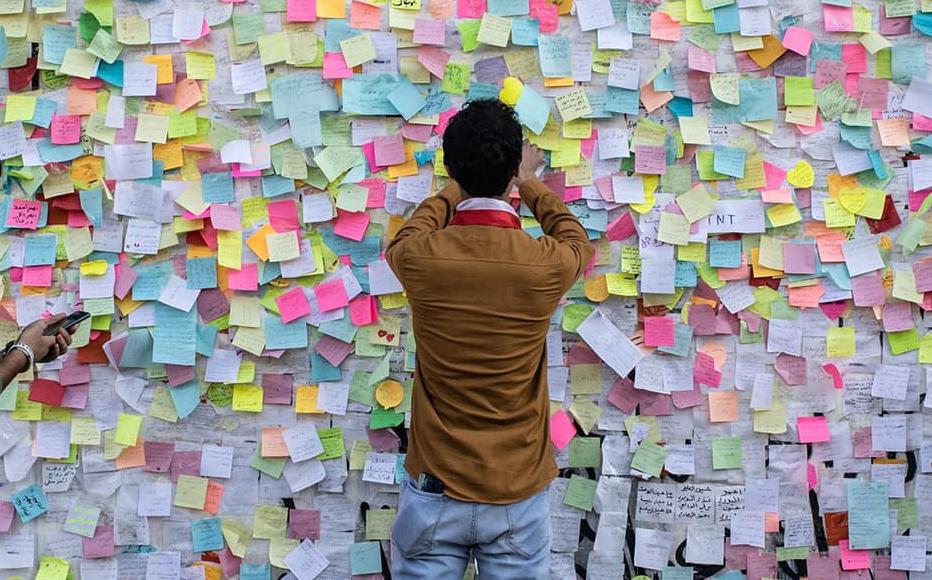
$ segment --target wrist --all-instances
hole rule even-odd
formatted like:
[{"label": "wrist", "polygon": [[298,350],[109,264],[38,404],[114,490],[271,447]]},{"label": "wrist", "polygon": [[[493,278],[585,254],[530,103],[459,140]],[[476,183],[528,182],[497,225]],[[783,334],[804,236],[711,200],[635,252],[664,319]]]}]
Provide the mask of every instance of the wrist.
[{"label": "wrist", "polygon": [[21,350],[17,348],[10,348],[3,356],[3,361],[5,362],[19,374],[26,371],[30,368],[32,362],[26,354]]}]

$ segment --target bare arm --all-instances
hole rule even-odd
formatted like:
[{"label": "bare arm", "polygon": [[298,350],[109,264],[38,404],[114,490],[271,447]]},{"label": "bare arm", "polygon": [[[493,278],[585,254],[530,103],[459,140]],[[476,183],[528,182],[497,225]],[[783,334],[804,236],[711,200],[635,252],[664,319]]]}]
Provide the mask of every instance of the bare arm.
[{"label": "bare arm", "polygon": [[[31,348],[36,362],[51,362],[66,352],[72,340],[70,333],[64,328],[59,329],[57,333],[47,336],[43,333],[48,326],[65,318],[65,314],[59,314],[48,318],[38,320],[25,327],[16,342],[23,343]],[[18,374],[27,370],[29,365],[28,357],[19,350],[13,349],[0,359],[0,378],[4,387],[10,383]]]}]

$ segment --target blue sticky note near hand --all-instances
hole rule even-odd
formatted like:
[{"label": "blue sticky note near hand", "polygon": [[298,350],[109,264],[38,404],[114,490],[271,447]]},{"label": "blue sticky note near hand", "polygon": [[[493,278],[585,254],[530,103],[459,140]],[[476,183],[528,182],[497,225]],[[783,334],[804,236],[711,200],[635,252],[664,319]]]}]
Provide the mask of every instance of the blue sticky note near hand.
[{"label": "blue sticky note near hand", "polygon": [[270,580],[271,574],[271,567],[269,562],[257,564],[243,563],[240,565],[239,576],[240,580]]},{"label": "blue sticky note near hand", "polygon": [[551,111],[549,103],[538,93],[528,86],[524,86],[515,108],[516,112],[521,123],[534,133],[540,135],[544,129],[549,119]]},{"label": "blue sticky note near hand", "polygon": [[381,551],[379,542],[375,541],[369,541],[353,544],[350,548],[351,575],[372,574],[376,574],[382,572],[381,559]]}]

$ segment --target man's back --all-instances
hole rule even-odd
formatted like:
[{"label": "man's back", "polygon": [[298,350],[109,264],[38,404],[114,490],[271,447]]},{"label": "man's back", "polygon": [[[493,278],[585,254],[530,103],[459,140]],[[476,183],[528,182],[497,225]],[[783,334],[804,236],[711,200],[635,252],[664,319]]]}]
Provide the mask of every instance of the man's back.
[{"label": "man's back", "polygon": [[[592,251],[583,229],[551,191],[536,180],[522,187],[522,195],[550,235],[536,240],[512,223],[449,225],[443,228],[401,231],[386,255],[404,285],[411,305],[417,348],[416,384],[413,397],[411,434],[406,467],[410,474],[429,473],[444,482],[446,495],[466,501],[507,504],[529,496],[546,486],[557,473],[549,440],[549,409],[546,375],[545,341],[550,319],[560,299],[591,258]],[[435,204],[439,226],[449,221],[459,196],[455,185],[425,204]]]}]

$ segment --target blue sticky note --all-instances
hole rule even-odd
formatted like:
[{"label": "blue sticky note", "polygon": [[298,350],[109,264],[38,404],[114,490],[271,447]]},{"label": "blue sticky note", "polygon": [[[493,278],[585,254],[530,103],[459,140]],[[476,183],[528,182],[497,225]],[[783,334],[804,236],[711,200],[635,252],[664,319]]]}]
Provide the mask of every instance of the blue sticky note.
[{"label": "blue sticky note", "polygon": [[186,366],[193,366],[195,362],[197,327],[197,309],[193,307],[189,313],[157,302],[155,306],[155,324],[153,336],[153,362]]},{"label": "blue sticky note", "polygon": [[208,256],[199,258],[189,258],[186,262],[186,286],[190,289],[217,288],[217,260],[216,256]]},{"label": "blue sticky note", "polygon": [[637,114],[640,106],[639,93],[639,89],[627,89],[609,86],[606,90],[605,106],[605,110],[612,113],[633,114]]},{"label": "blue sticky note", "polygon": [[359,74],[343,80],[343,111],[348,114],[365,115],[396,115],[398,111],[388,98],[402,81],[403,77],[395,74]]},{"label": "blue sticky note", "polygon": [[132,287],[132,299],[136,301],[144,301],[157,300],[161,292],[165,280],[167,280],[171,272],[166,270],[159,264],[153,265],[144,265],[136,267],[137,277]]},{"label": "blue sticky note", "polygon": [[79,196],[81,208],[93,226],[98,227],[103,223],[102,190],[99,188],[79,191]]},{"label": "blue sticky note", "polygon": [[4,29],[0,29],[0,61],[5,60],[8,53],[8,43],[6,35]]},{"label": "blue sticky note", "polygon": [[200,386],[197,380],[193,380],[183,384],[169,389],[175,408],[179,418],[183,419],[190,415],[197,407],[200,403]]},{"label": "blue sticky note", "polygon": [[674,285],[680,287],[697,287],[697,272],[694,263],[685,261],[676,261],[675,268],[675,272]]},{"label": "blue sticky note", "polygon": [[221,518],[215,517],[191,521],[191,529],[193,552],[200,552],[222,550],[224,546],[224,540],[222,535],[221,522]]},{"label": "blue sticky note", "polygon": [[777,119],[777,95],[775,78],[770,77],[761,79],[740,79],[739,84],[739,91],[740,103],[737,107],[742,111],[743,121],[757,121],[773,119]]},{"label": "blue sticky note", "polygon": [[25,236],[24,247],[24,266],[49,265],[53,265],[56,260],[58,241],[58,236],[55,234],[37,234]]},{"label": "blue sticky note", "polygon": [[717,268],[736,268],[741,266],[741,240],[724,240],[713,238],[709,240],[708,251],[708,257],[710,266]]},{"label": "blue sticky note", "polygon": [[906,85],[910,83],[913,77],[925,78],[927,69],[925,55],[925,43],[898,43],[893,45],[891,57],[892,78],[895,83]]},{"label": "blue sticky note", "polygon": [[232,173],[228,172],[220,173],[206,173],[202,174],[202,192],[203,200],[208,203],[231,203],[235,201]]},{"label": "blue sticky note", "polygon": [[197,325],[196,352],[204,356],[210,356],[213,352],[218,331],[217,327],[209,324],[204,324],[198,323]]},{"label": "blue sticky note", "polygon": [[[657,347],[659,351],[681,357],[688,357],[692,342],[694,332],[691,326],[684,324],[677,323],[674,327],[674,339],[675,341],[673,346],[661,346]],[[693,270],[695,273],[695,266]]]},{"label": "blue sticky note", "polygon": [[41,157],[46,163],[62,163],[73,160],[86,154],[82,144],[68,145],[54,145],[49,138],[37,139],[37,147]]},{"label": "blue sticky note", "polygon": [[529,0],[488,0],[488,12],[493,15],[498,16],[521,16],[529,14]]},{"label": "blue sticky note", "polygon": [[395,481],[397,485],[403,482],[406,473],[405,468],[406,453],[399,453],[396,458]]},{"label": "blue sticky note", "polygon": [[307,324],[302,317],[289,323],[284,323],[280,317],[272,315],[268,315],[264,317],[264,326],[266,338],[266,349],[271,350],[293,349],[297,348],[304,349],[308,347],[308,335]]},{"label": "blue sticky note", "polygon": [[292,140],[295,146],[301,148],[305,148],[319,146],[323,144],[322,128],[320,120],[320,112],[313,110],[304,110],[302,111],[293,111],[289,116],[289,122],[292,132]]},{"label": "blue sticky note", "polygon": [[715,32],[719,34],[728,34],[740,31],[740,16],[738,4],[734,3],[726,6],[717,7],[712,10],[713,14],[713,20]]},{"label": "blue sticky note", "polygon": [[380,542],[375,541],[361,542],[350,545],[350,562],[352,575],[373,574],[377,574],[382,571]]},{"label": "blue sticky note", "polygon": [[259,262],[259,281],[260,285],[264,285],[281,276],[281,269],[278,262]]},{"label": "blue sticky note", "polygon": [[326,29],[324,39],[326,52],[341,52],[340,41],[360,35],[360,31],[351,28],[349,22],[345,19],[326,19]]},{"label": "blue sticky note", "polygon": [[671,67],[667,67],[658,73],[653,82],[653,86],[654,90],[659,92],[666,91],[672,91],[675,89],[673,76]]},{"label": "blue sticky note", "polygon": [[848,529],[850,548],[858,550],[867,550],[889,547],[891,531],[890,527],[889,510],[888,483],[884,481],[867,481],[847,480]]},{"label": "blue sticky note", "polygon": [[522,90],[518,101],[516,105],[515,110],[521,123],[534,133],[540,135],[544,129],[549,119],[551,112],[550,104],[538,93],[529,86],[525,86]]},{"label": "blue sticky note", "polygon": [[684,117],[693,117],[693,103],[691,99],[683,97],[674,97],[668,104],[669,109],[677,118]]},{"label": "blue sticky note", "polygon": [[295,191],[295,183],[293,179],[284,177],[279,175],[268,175],[261,178],[263,197],[267,198],[274,197]]},{"label": "blue sticky note", "polygon": [[152,363],[152,338],[147,328],[134,328],[129,330],[127,340],[124,346],[123,352],[118,364],[122,368],[148,368]]},{"label": "blue sticky note", "polygon": [[48,502],[45,493],[39,485],[33,484],[14,494],[13,493],[11,500],[21,522],[26,523],[40,516],[48,511]]},{"label": "blue sticky note", "polygon": [[715,146],[714,150],[713,171],[736,178],[743,178],[746,155],[746,150],[741,148],[724,146]]},{"label": "blue sticky note", "polygon": [[97,74],[100,79],[109,84],[122,88],[124,84],[124,60],[117,60],[109,64],[100,59]]},{"label": "blue sticky note", "polygon": [[339,367],[333,366],[324,358],[316,352],[310,353],[311,373],[311,380],[316,382],[325,381],[334,382],[342,380],[342,373]]},{"label": "blue sticky note", "polygon": [[332,337],[347,343],[352,342],[358,329],[352,323],[349,317],[345,316],[341,319],[322,322],[319,327],[319,331],[324,334]]},{"label": "blue sticky note", "polygon": [[543,76],[553,78],[567,77],[572,76],[572,66],[570,44],[570,37],[554,35],[544,35],[539,38],[538,43],[538,48],[540,65]]},{"label": "blue sticky note", "polygon": [[511,40],[513,44],[517,46],[538,46],[540,36],[539,21],[534,18],[512,18]]},{"label": "blue sticky note", "polygon": [[29,122],[34,125],[40,126],[45,128],[49,128],[53,115],[57,109],[57,103],[50,99],[36,98],[36,106],[32,118]]},{"label": "blue sticky note", "polygon": [[239,571],[239,580],[270,580],[271,576],[271,568],[270,563],[266,562],[258,564],[248,563],[241,563]]},{"label": "blue sticky note", "polygon": [[61,65],[63,62],[65,54],[68,48],[77,48],[76,40],[77,36],[75,27],[66,25],[55,25],[47,24],[43,29],[42,37],[43,57],[46,62]]},{"label": "blue sticky note", "polygon": [[397,87],[388,95],[388,99],[393,107],[407,120],[416,115],[426,104],[426,100],[422,93],[409,81],[406,79],[398,83]]}]

